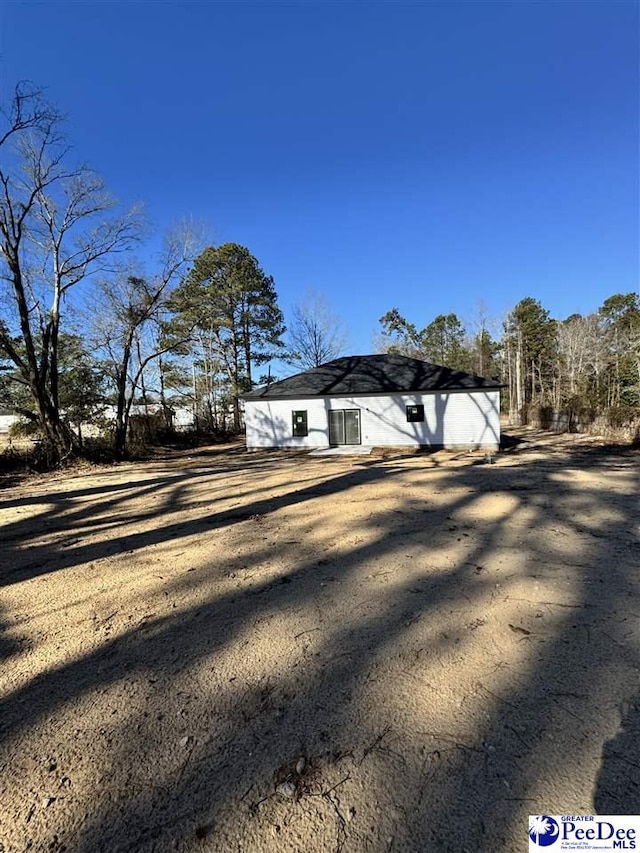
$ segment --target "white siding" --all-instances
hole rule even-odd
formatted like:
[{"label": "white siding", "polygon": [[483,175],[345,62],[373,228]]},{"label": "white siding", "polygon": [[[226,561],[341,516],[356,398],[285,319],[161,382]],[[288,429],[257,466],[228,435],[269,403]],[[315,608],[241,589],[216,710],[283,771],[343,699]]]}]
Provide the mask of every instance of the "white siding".
[{"label": "white siding", "polygon": [[[386,396],[327,397],[289,400],[246,400],[245,405],[246,439],[248,448],[280,447],[305,448],[327,447],[329,443],[327,410],[332,409],[359,409],[361,413],[361,444],[373,446],[404,446],[427,445],[450,447],[495,447],[500,443],[499,391],[470,391],[464,392],[417,394]],[[308,435],[304,437],[292,437],[292,411],[306,410],[308,415]],[[425,422],[409,423],[406,418],[406,405],[424,404]]]}]

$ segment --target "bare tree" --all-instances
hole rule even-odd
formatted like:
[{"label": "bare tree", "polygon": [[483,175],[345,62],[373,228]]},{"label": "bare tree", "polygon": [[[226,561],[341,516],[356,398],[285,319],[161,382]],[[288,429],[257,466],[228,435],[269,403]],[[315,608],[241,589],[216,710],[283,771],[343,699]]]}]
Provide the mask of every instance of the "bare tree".
[{"label": "bare tree", "polygon": [[325,294],[315,291],[308,291],[300,302],[294,305],[287,338],[288,353],[287,360],[306,369],[316,367],[341,355],[346,347],[347,335],[341,318],[332,311]]},{"label": "bare tree", "polygon": [[95,316],[92,335],[95,346],[102,355],[104,366],[113,383],[116,394],[116,422],[114,447],[117,459],[126,455],[127,435],[130,413],[137,391],[144,388],[144,374],[149,365],[167,353],[178,349],[186,340],[179,340],[174,336],[167,338],[161,332],[162,318],[170,290],[185,273],[188,265],[197,255],[197,239],[187,226],[183,226],[166,237],[159,272],[148,278],[124,270],[100,283],[101,309]]},{"label": "bare tree", "polygon": [[468,355],[470,369],[479,376],[493,376],[500,371],[499,354],[501,349],[498,339],[500,332],[500,321],[489,314],[484,300],[480,298],[477,303],[466,326],[467,330],[465,345]]},{"label": "bare tree", "polygon": [[0,325],[0,350],[16,367],[20,381],[28,388],[34,404],[34,411],[25,408],[22,413],[36,422],[45,437],[59,455],[75,445],[74,433],[63,420],[59,409],[58,348],[64,301],[69,291],[96,271],[104,269],[113,253],[128,247],[137,235],[138,223],[136,215],[110,216],[115,203],[106,192],[101,179],[85,166],[70,168],[65,165],[69,150],[61,131],[63,117],[43,99],[42,91],[28,84],[18,84],[10,108],[1,114],[4,127],[0,131],[0,273],[5,284],[7,318]]},{"label": "bare tree", "polygon": [[203,423],[206,429],[213,430],[224,428],[225,412],[224,400],[228,395],[226,391],[228,382],[223,359],[220,354],[219,339],[213,324],[197,326],[193,331],[190,348],[191,357],[194,414],[197,424]]},{"label": "bare tree", "polygon": [[605,306],[622,307],[618,312],[619,316],[603,316],[603,311],[585,316],[575,314],[558,324],[558,369],[562,403],[578,396],[593,407],[618,405],[622,400],[633,406],[640,397],[640,310],[636,307],[637,299],[634,294],[613,296],[606,300]]},{"label": "bare tree", "polygon": [[560,381],[563,397],[573,398],[580,390],[586,390],[588,380],[596,376],[599,362],[603,361],[603,336],[599,327],[598,317],[595,313],[584,317],[576,313],[557,325]]}]

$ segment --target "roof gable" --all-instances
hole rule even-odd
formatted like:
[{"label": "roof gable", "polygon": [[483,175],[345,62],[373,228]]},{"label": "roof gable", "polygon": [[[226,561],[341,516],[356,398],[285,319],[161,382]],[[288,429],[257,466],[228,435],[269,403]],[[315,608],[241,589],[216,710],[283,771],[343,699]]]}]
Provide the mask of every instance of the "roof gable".
[{"label": "roof gable", "polygon": [[289,398],[341,395],[394,394],[401,393],[447,391],[479,389],[497,389],[501,387],[501,382],[395,354],[377,354],[362,356],[350,356],[337,359],[315,368],[243,394],[244,399]]}]

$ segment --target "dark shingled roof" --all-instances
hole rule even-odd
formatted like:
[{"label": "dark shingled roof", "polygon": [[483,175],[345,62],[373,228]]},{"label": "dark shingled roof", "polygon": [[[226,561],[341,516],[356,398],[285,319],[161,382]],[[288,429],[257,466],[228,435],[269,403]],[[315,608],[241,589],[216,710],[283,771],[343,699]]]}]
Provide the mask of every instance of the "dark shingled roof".
[{"label": "dark shingled roof", "polygon": [[318,396],[384,394],[482,389],[497,389],[503,386],[498,380],[484,378],[404,356],[393,354],[378,354],[374,355],[343,357],[277,382],[257,388],[242,395],[245,400],[301,398]]}]

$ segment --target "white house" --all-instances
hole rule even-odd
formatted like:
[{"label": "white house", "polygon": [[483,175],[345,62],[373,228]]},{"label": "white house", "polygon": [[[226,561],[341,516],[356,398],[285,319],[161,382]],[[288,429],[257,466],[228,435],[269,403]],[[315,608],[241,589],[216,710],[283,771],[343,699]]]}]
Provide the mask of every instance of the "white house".
[{"label": "white house", "polygon": [[343,357],[313,369],[253,390],[244,394],[247,448],[317,448],[342,445],[392,446],[428,446],[454,448],[497,448],[500,441],[499,404],[500,382],[394,354]]}]

